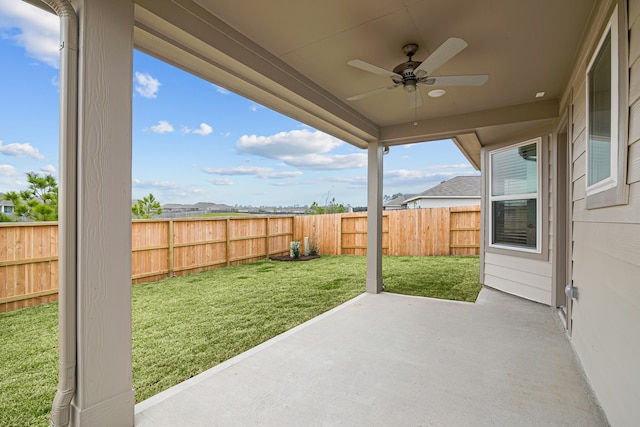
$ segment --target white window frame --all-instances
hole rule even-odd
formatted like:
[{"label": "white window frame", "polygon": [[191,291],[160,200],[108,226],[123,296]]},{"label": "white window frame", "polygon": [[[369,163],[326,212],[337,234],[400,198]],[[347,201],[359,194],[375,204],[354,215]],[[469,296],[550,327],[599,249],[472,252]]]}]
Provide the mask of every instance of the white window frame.
[{"label": "white window frame", "polygon": [[[586,132],[587,138],[586,151],[587,155],[586,162],[586,189],[587,195],[595,194],[617,186],[618,182],[618,164],[619,134],[618,130],[619,122],[619,59],[618,15],[616,6],[606,27],[591,58],[587,68],[586,89],[586,112],[587,116],[586,125]],[[600,52],[604,42],[608,35],[610,35],[611,47],[611,92],[610,133],[611,137],[610,146],[610,175],[607,177],[589,186],[590,164],[590,144],[589,140],[591,134],[589,114],[590,110],[590,92],[589,88],[590,84],[591,71],[595,61]]]},{"label": "white window frame", "polygon": [[[538,254],[542,253],[543,220],[542,215],[543,211],[542,209],[543,201],[541,196],[543,183],[542,178],[542,152],[543,146],[541,137],[540,137],[491,151],[488,157],[489,169],[488,184],[488,211],[489,233],[488,237],[489,247],[505,250]],[[536,161],[537,177],[535,198],[536,200],[536,248],[518,247],[520,246],[493,243],[493,229],[494,225],[493,206],[493,201],[532,199],[531,193],[502,196],[493,196],[493,156],[498,153],[516,149],[520,147],[533,144],[535,142],[537,156]]]},{"label": "white window frame", "polygon": [[[584,112],[586,120],[585,126],[586,150],[584,158],[585,166],[585,189],[586,209],[596,209],[628,204],[629,198],[629,185],[627,181],[627,176],[629,116],[629,35],[627,5],[627,0],[614,0],[608,21],[601,23],[603,29],[597,44],[590,55],[585,77],[586,107]],[[590,156],[589,147],[590,130],[589,103],[589,78],[593,63],[609,33],[611,37],[612,105],[611,130],[610,177],[589,185],[589,160]]]}]

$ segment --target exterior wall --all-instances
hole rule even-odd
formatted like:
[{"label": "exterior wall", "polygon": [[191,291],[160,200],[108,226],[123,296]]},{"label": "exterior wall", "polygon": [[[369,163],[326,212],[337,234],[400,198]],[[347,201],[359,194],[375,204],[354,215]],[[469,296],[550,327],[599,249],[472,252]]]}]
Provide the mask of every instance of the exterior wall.
[{"label": "exterior wall", "polygon": [[[630,195],[628,204],[597,209],[586,209],[585,184],[586,156],[585,152],[586,138],[585,134],[586,112],[585,76],[588,57],[584,52],[571,84],[573,117],[572,160],[573,284],[578,290],[578,296],[573,305],[571,341],[611,425],[636,425],[640,417],[640,369],[636,368],[640,352],[640,245],[640,86],[640,0],[629,0],[629,26],[630,30],[629,53],[630,78],[629,105],[629,130],[627,174]],[[589,26],[596,33],[602,24]],[[610,14],[599,18],[606,21]],[[588,35],[597,39],[598,33]]]},{"label": "exterior wall", "polygon": [[484,284],[493,288],[534,301],[551,305],[552,279],[552,264],[548,262],[488,252],[484,256]]},{"label": "exterior wall", "polygon": [[465,206],[480,205],[480,198],[475,199],[473,198],[422,198],[407,203],[407,209],[433,208]]},{"label": "exterior wall", "polygon": [[[551,259],[551,236],[553,212],[551,201],[553,196],[549,183],[552,178],[552,164],[549,152],[552,148],[547,138],[543,138],[541,148],[542,176],[539,203],[542,203],[542,213],[543,217],[541,222],[542,232],[541,243],[542,247],[541,254],[534,255],[519,251],[493,248],[489,247],[490,232],[488,198],[484,198],[482,204],[482,210],[486,213],[483,220],[484,234],[481,275],[480,280],[484,285],[515,295],[551,306],[554,287],[552,281],[553,271]],[[483,194],[488,195],[490,177],[488,173],[488,156],[495,147],[483,148]],[[518,138],[513,140],[511,144],[518,144],[530,138]],[[502,144],[499,148],[506,146]]]}]

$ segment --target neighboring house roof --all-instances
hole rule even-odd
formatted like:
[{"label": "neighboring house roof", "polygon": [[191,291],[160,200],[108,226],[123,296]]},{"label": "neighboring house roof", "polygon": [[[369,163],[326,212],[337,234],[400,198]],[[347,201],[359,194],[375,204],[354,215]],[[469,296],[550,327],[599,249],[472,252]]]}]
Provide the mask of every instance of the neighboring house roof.
[{"label": "neighboring house roof", "polygon": [[427,198],[481,198],[481,176],[458,176],[443,182],[415,196],[404,201],[406,203],[415,200]]},{"label": "neighboring house roof", "polygon": [[405,195],[401,195],[387,202],[384,206],[387,207],[401,207],[406,204],[406,200],[410,198],[415,196],[415,194],[407,194]]},{"label": "neighboring house roof", "polygon": [[3,195],[4,197],[4,193],[0,193],[0,206],[13,206],[13,204],[12,202],[8,200],[4,200]]}]

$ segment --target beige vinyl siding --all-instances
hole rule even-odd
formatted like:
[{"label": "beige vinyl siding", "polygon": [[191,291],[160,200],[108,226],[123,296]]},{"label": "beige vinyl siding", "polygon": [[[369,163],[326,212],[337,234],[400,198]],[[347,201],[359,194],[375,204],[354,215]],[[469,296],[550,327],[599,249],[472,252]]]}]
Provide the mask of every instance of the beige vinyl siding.
[{"label": "beige vinyl siding", "polygon": [[450,207],[456,207],[478,205],[482,204],[479,197],[477,198],[426,198],[413,201],[407,203],[407,209],[437,208]]},{"label": "beige vinyl siding", "polygon": [[[640,112],[640,0],[629,0],[630,43],[629,136],[628,147],[627,180],[629,186],[629,204],[599,209],[585,209],[585,170],[586,166],[585,141],[585,53],[574,75],[571,87],[573,91],[573,137],[572,144],[573,174],[572,178],[573,226],[573,282],[578,291],[578,297],[573,304],[573,327],[571,340],[600,402],[612,425],[636,425],[640,417],[640,371],[637,367],[640,346]],[[590,26],[592,33],[602,26],[598,23]],[[599,34],[588,34],[593,40]]]},{"label": "beige vinyl siding", "polygon": [[[482,283],[493,288],[534,301],[550,305],[552,304],[552,279],[551,246],[553,242],[552,238],[553,196],[553,186],[551,182],[553,173],[553,159],[552,152],[555,144],[542,142],[539,149],[545,152],[544,156],[538,156],[543,163],[541,169],[542,176],[540,181],[541,185],[540,194],[538,201],[541,205],[541,239],[539,243],[542,253],[535,259],[523,252],[515,250],[493,249],[488,247],[488,241],[491,237],[486,235],[483,265]],[[490,229],[489,221],[491,220],[488,214],[484,221],[486,230]],[[485,174],[486,188],[489,188],[489,174]],[[484,208],[488,213],[488,204],[490,203],[487,198]],[[521,139],[513,140],[513,144],[522,143]],[[551,137],[545,139],[550,141]]]},{"label": "beige vinyl siding", "polygon": [[547,288],[549,292],[549,302],[543,302],[546,304],[552,305],[551,297],[553,290],[553,280],[551,280],[553,276],[552,260],[553,260],[554,233],[553,228],[554,230],[554,187],[553,183],[554,177],[554,155],[555,143],[553,138],[549,138],[548,150],[547,157],[548,161],[547,170],[547,183],[546,188],[549,190],[545,193],[541,192],[541,197],[547,197],[547,209],[541,211],[546,217],[548,225],[547,229],[548,231],[548,245],[546,245],[548,255],[547,260],[549,260],[548,264],[551,272],[550,280]]},{"label": "beige vinyl siding", "polygon": [[487,252],[486,251],[484,261],[484,284],[503,291],[528,299],[550,305],[551,303],[551,288],[552,264],[547,262]]}]

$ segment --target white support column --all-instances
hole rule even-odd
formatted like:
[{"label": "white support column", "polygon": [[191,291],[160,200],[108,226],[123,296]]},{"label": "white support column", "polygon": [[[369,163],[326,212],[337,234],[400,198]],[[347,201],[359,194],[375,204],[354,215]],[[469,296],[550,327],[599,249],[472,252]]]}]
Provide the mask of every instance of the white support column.
[{"label": "white support column", "polygon": [[77,184],[78,203],[77,220],[77,386],[72,405],[71,426],[133,426],[135,401],[132,386],[131,327],[131,218],[132,104],[133,0],[76,0],[72,2],[79,16],[79,88]]},{"label": "white support column", "polygon": [[378,142],[368,144],[368,205],[367,209],[368,215],[367,249],[367,265],[366,292],[376,294],[383,291],[382,268],[382,198],[383,176],[383,145]]}]

